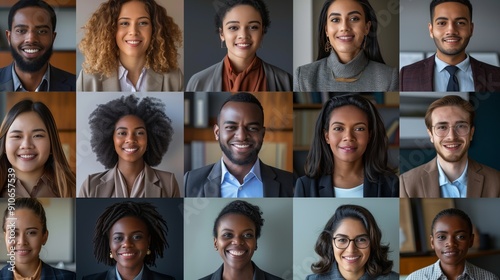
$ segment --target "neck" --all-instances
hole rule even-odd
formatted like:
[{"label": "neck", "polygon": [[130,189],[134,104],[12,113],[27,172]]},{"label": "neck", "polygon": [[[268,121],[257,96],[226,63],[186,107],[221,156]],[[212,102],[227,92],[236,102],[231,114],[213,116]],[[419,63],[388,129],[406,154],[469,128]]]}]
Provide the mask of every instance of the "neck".
[{"label": "neck", "polygon": [[458,264],[449,265],[445,264],[442,262],[440,262],[440,265],[441,269],[448,279],[458,279],[458,275],[459,277],[463,272],[465,268],[465,261],[462,262]]},{"label": "neck", "polygon": [[465,60],[467,56],[465,52],[465,51],[455,55],[446,55],[438,51],[436,54],[439,59],[446,63],[450,65],[456,65]]},{"label": "neck", "polygon": [[240,184],[242,184],[244,178],[249,172],[251,170],[257,159],[251,163],[243,165],[239,165],[232,162],[227,158],[226,158],[224,154],[223,159],[224,163],[229,172],[238,180]]},{"label": "neck", "polygon": [[239,74],[240,73],[247,69],[256,56],[257,55],[251,56],[253,57],[244,58],[236,57],[228,53],[229,60],[231,64],[233,71]]},{"label": "neck", "polygon": [[225,280],[252,280],[253,278],[254,271],[253,266],[251,262],[248,263],[248,264],[241,268],[233,268],[228,265],[224,264],[222,279]]},{"label": "neck", "polygon": [[120,61],[124,68],[128,70],[127,78],[131,81],[135,88],[135,86],[136,86],[141,73],[146,63],[146,61],[145,57],[136,57],[120,56]]},{"label": "neck", "polygon": [[25,72],[18,68],[17,64],[14,64],[14,69],[23,86],[25,90],[30,91],[35,91],[38,86],[41,82],[44,75],[47,70],[48,66],[48,63],[45,65],[39,70],[35,72]]},{"label": "neck", "polygon": [[454,180],[458,179],[463,172],[465,168],[467,161],[468,157],[466,152],[460,161],[454,162],[448,162],[446,161],[438,155],[438,160],[441,167],[443,171],[450,181],[454,181]]},{"label": "neck", "polygon": [[26,277],[33,277],[40,263],[40,259],[38,257],[37,260],[29,263],[16,263],[15,268],[16,272],[20,274],[21,276]]},{"label": "neck", "polygon": [[333,184],[335,187],[346,188],[346,189],[355,187],[363,183],[364,177],[363,163],[361,159],[357,161],[351,162],[335,161],[333,173]]},{"label": "neck", "polygon": [[23,186],[30,192],[31,192],[34,187],[43,174],[44,172],[44,168],[40,168],[40,169],[29,172],[23,172],[15,169],[15,175],[17,179],[21,181]]},{"label": "neck", "polygon": [[360,49],[359,49],[355,51],[357,52],[346,53],[342,53],[336,52],[337,56],[339,60],[342,64],[346,64],[353,60],[359,53],[362,50]]},{"label": "neck", "polygon": [[139,174],[144,168],[145,164],[143,160],[141,160],[136,162],[132,162],[120,161],[119,159],[118,165],[117,167],[125,179],[126,181],[128,190],[130,191],[136,179]]},{"label": "neck", "polygon": [[117,265],[117,268],[118,272],[123,280],[133,280],[140,272],[142,268],[142,266],[132,267],[134,268],[128,268]]}]

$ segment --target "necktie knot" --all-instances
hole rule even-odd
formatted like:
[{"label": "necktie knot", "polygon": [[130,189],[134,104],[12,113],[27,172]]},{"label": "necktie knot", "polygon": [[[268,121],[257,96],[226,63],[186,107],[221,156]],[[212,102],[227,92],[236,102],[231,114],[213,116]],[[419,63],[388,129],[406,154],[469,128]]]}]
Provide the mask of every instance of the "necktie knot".
[{"label": "necktie knot", "polygon": [[450,65],[445,67],[445,70],[449,72],[450,76],[449,81],[447,87],[447,91],[459,91],[459,86],[458,79],[455,74],[456,72],[459,68],[455,66]]}]

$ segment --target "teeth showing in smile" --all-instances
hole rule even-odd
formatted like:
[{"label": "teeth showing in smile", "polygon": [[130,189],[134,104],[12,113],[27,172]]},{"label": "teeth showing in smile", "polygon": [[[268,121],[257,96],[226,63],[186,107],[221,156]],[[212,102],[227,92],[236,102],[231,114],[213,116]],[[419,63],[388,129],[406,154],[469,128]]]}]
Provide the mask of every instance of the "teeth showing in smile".
[{"label": "teeth showing in smile", "polygon": [[457,254],[454,252],[446,252],[442,254],[446,256],[451,256]]},{"label": "teeth showing in smile", "polygon": [[138,150],[137,148],[125,148],[124,150],[129,153],[130,153],[134,152]]},{"label": "teeth showing in smile", "polygon": [[31,159],[35,157],[35,155],[20,155],[21,158],[26,159]]},{"label": "teeth showing in smile", "polygon": [[229,252],[231,255],[240,256],[244,254],[245,252],[246,251],[242,251],[230,250]]},{"label": "teeth showing in smile", "polygon": [[460,40],[456,39],[445,39],[445,42],[457,42]]},{"label": "teeth showing in smile", "polygon": [[23,51],[27,53],[31,54],[35,53],[39,51],[39,49],[24,49]]},{"label": "teeth showing in smile", "polygon": [[339,39],[343,40],[347,40],[352,38],[352,36],[341,36],[337,38],[339,38]]},{"label": "teeth showing in smile", "polygon": [[450,148],[455,148],[459,146],[460,145],[456,144],[454,145],[445,145],[445,147]]},{"label": "teeth showing in smile", "polygon": [[342,257],[345,259],[349,261],[351,261],[359,259],[359,257]]},{"label": "teeth showing in smile", "polygon": [[130,44],[131,44],[135,45],[140,43],[140,41],[126,41]]},{"label": "teeth showing in smile", "polygon": [[245,144],[247,145],[242,145],[234,144],[235,147],[240,148],[247,148],[251,145]]},{"label": "teeth showing in smile", "polygon": [[237,46],[244,47],[250,46],[250,44],[236,44]]},{"label": "teeth showing in smile", "polygon": [[132,253],[122,253],[121,255],[125,257],[129,257],[135,255]]}]

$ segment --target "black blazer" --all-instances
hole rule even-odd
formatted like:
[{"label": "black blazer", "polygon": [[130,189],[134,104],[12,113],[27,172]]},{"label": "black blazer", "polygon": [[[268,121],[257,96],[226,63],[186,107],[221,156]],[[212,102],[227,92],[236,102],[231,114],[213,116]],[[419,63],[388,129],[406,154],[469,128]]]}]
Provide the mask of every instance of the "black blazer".
[{"label": "black blazer", "polygon": [[[75,280],[77,275],[73,272],[65,270],[59,269],[57,269],[43,262],[42,261],[42,265],[41,278],[43,280]],[[10,266],[8,263],[7,265],[3,267],[0,271],[0,279],[5,280],[12,280],[14,279],[13,272],[8,270]]]},{"label": "black blazer", "polygon": [[[116,269],[114,266],[107,271],[99,273],[86,276],[83,277],[82,280],[115,280],[117,279],[116,274]],[[142,280],[175,280],[175,278],[171,276],[159,273],[151,270],[145,265],[142,277]]]},{"label": "black blazer", "polygon": [[[209,165],[187,172],[184,177],[185,197],[221,197],[221,189],[220,191],[222,171],[221,161],[217,161],[215,164]],[[293,177],[292,173],[269,166],[260,161],[261,176],[263,181],[263,191],[264,197],[293,197]]]},{"label": "black blazer", "polygon": [[[76,91],[76,76],[70,73],[50,65],[50,83],[49,87],[50,91]],[[0,69],[0,92],[13,92],[14,90],[12,71],[13,64]]]},{"label": "black blazer", "polygon": [[[252,264],[254,268],[254,278],[252,279],[259,280],[283,280],[283,279],[266,272],[260,269],[252,262]],[[200,279],[198,280],[222,280],[223,270],[223,266],[225,265],[221,265],[221,267],[215,272],[211,274]]]},{"label": "black blazer", "polygon": [[[334,188],[333,190],[332,174],[328,175],[324,175],[317,179],[312,178],[305,176],[300,177],[297,181],[295,187],[295,197],[335,197]],[[397,176],[393,174],[387,176],[379,175],[377,182],[372,182],[368,181],[366,175],[363,184],[363,197],[399,197],[399,180]]]}]

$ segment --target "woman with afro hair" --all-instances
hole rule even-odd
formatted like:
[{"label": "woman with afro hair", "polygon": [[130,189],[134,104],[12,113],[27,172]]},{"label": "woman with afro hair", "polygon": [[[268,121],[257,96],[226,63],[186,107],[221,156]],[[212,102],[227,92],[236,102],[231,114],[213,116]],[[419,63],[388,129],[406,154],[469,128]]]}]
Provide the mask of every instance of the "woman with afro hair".
[{"label": "woman with afro hair", "polygon": [[181,91],[184,87],[183,75],[178,66],[178,49],[182,44],[182,33],[179,27],[167,13],[166,9],[158,4],[153,0],[108,0],[101,4],[83,27],[84,35],[79,45],[79,49],[85,57],[82,70],[77,81],[77,91],[113,91],[132,92],[155,91]]},{"label": "woman with afro hair", "polygon": [[100,105],[90,114],[89,121],[91,136],[90,143],[93,151],[96,155],[98,161],[103,164],[107,171],[88,176],[79,191],[79,197],[180,197],[178,184],[173,173],[154,169],[150,167],[160,164],[163,156],[167,151],[172,138],[173,132],[170,119],[165,112],[165,106],[158,98],[146,97],[139,102],[139,98],[133,95],[128,95]]}]

